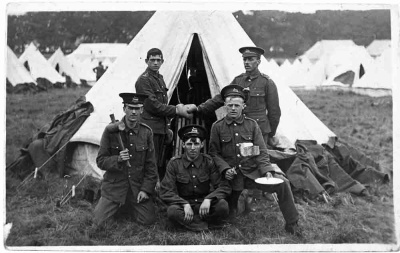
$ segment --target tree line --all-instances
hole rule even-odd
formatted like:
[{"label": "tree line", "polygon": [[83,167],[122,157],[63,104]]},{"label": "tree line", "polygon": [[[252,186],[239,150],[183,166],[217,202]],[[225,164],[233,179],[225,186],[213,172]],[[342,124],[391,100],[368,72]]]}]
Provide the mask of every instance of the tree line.
[{"label": "tree line", "polygon": [[[390,10],[380,10],[352,11],[341,11],[323,10],[309,14],[267,10],[253,11],[251,15],[245,15],[242,11],[233,12],[234,16],[255,44],[266,49],[266,57],[295,57],[302,54],[316,42],[322,39],[352,39],[356,44],[367,46],[375,39],[390,39],[391,28],[390,17]],[[40,51],[51,53],[60,46],[66,54],[71,52],[78,47],[80,43],[129,43],[152,16],[155,11],[111,11],[107,12],[92,11],[88,12],[29,12],[23,15],[8,15],[7,44],[17,53],[22,53],[25,45],[34,42],[39,46]]]}]

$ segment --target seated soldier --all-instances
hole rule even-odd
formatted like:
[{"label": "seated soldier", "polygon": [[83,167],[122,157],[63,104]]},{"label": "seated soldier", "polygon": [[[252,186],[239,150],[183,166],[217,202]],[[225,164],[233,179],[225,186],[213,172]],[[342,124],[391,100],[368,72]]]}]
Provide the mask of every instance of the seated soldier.
[{"label": "seated soldier", "polygon": [[[282,183],[274,185],[258,184],[254,180],[261,177],[274,177],[275,171],[270,162],[268,152],[260,129],[256,121],[243,115],[242,112],[245,106],[245,95],[241,86],[237,85],[228,85],[221,90],[221,96],[224,98],[227,115],[222,119],[214,123],[211,130],[210,141],[210,148],[209,153],[213,158],[221,174],[225,179],[230,180],[232,188],[232,194],[230,197],[230,208],[236,209],[238,199],[243,189],[258,189],[264,192],[276,193],[278,197],[278,204],[286,222],[285,230],[292,234],[301,235],[298,225],[298,213],[295,206],[289,181],[283,181]],[[255,147],[248,150],[252,151],[247,153],[245,147]],[[230,210],[234,213],[236,210]]]},{"label": "seated soldier", "polygon": [[101,188],[101,197],[95,208],[94,213],[95,224],[99,226],[119,211],[123,210],[127,210],[132,217],[139,223],[146,225],[153,224],[156,219],[155,208],[152,197],[153,191],[157,181],[157,175],[152,131],[150,127],[140,122],[140,115],[143,110],[143,104],[147,95],[131,93],[121,93],[120,96],[123,100],[123,108],[125,115],[121,121],[109,124],[105,129],[103,133],[97,158],[97,165],[100,169],[105,171]]},{"label": "seated soldier", "polygon": [[192,231],[200,231],[208,229],[208,224],[216,226],[223,225],[222,221],[229,216],[229,209],[228,204],[225,198],[231,193],[231,189],[227,180],[221,178],[218,170],[213,160],[209,155],[201,153],[206,135],[206,131],[202,126],[196,125],[189,125],[181,128],[178,132],[179,137],[183,142],[183,147],[184,151],[183,155],[172,158],[167,167],[165,176],[161,183],[160,192],[161,199],[168,205],[167,214],[169,221],[176,226],[180,226]]}]

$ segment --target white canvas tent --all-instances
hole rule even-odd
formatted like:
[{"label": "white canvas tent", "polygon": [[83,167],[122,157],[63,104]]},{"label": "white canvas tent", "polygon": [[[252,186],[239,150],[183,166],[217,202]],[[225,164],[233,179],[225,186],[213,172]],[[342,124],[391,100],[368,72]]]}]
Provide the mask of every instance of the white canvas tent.
[{"label": "white canvas tent", "polygon": [[75,58],[70,55],[67,55],[67,59],[71,62],[72,66],[77,70],[77,73],[80,79],[87,81],[89,85],[90,85],[96,82],[96,75],[92,68],[96,67],[98,65],[98,61],[95,59],[91,60],[93,59],[88,58],[81,60]]},{"label": "white canvas tent", "polygon": [[[92,171],[92,175],[100,176],[102,172],[98,169],[95,162],[98,147],[103,130],[110,121],[109,115],[113,113],[117,119],[123,117],[122,104],[118,94],[122,92],[135,92],[135,83],[137,78],[147,67],[144,61],[148,50],[153,47],[160,48],[163,52],[165,61],[160,71],[163,75],[167,86],[169,99],[171,99],[185,65],[192,43],[198,42],[201,48],[203,61],[207,76],[211,96],[218,94],[222,88],[230,83],[236,75],[244,72],[241,55],[237,50],[243,46],[254,46],[254,44],[231,13],[218,11],[157,11],[132,41],[124,54],[120,56],[98,82],[90,89],[85,98],[95,106],[93,112],[71,139],[76,145],[73,155],[71,166],[80,170],[84,168]],[[297,139],[315,140],[319,143],[326,143],[332,146],[336,137],[304,104],[293,92],[288,86],[277,83],[282,114],[281,121],[277,131],[277,135],[283,148],[292,147]],[[267,60],[263,58],[260,67],[261,71],[268,75]],[[220,118],[223,113],[221,109],[217,114]],[[154,31],[157,31],[157,39],[154,39]]]},{"label": "white canvas tent", "polygon": [[335,48],[332,52],[325,54],[322,58],[323,61],[325,61],[325,74],[327,78],[322,85],[323,87],[332,86],[336,86],[340,87],[349,88],[355,83],[366,73],[373,70],[372,69],[373,60],[363,46],[344,46]]},{"label": "white canvas tent", "polygon": [[372,97],[389,96],[392,94],[392,75],[393,67],[392,60],[392,51],[389,46],[379,57],[375,59],[370,71],[369,71],[354,84],[352,91],[359,94],[367,95]]},{"label": "white canvas tent", "polygon": [[380,56],[386,49],[391,47],[391,41],[389,40],[375,40],[371,42],[371,44],[366,47],[367,50],[371,57],[375,58]]},{"label": "white canvas tent", "polygon": [[66,75],[70,76],[71,79],[74,83],[79,84],[81,83],[80,79],[78,75],[77,71],[65,56],[61,49],[59,47],[48,60],[48,61],[53,68],[61,75],[65,74]]},{"label": "white canvas tent", "polygon": [[322,40],[317,42],[300,57],[302,58],[306,57],[312,62],[310,63],[314,63],[322,58],[322,56],[327,54],[339,47],[350,46],[356,46],[356,44],[351,40]]},{"label": "white canvas tent", "polygon": [[127,47],[127,44],[123,43],[82,43],[70,54],[72,58],[73,57],[80,60],[84,60],[88,58],[95,59],[99,61],[103,61],[107,59],[112,62],[122,54],[123,54]]},{"label": "white canvas tent", "polygon": [[28,64],[30,72],[33,78],[36,80],[39,78],[45,78],[53,84],[58,83],[65,83],[65,77],[63,77],[56,71],[39,51],[32,42],[25,50],[21,56],[20,55],[19,60],[23,65]]},{"label": "white canvas tent", "polygon": [[17,57],[11,49],[7,46],[7,75],[6,77],[13,87],[17,86],[19,84],[27,84],[31,83],[37,85],[36,81],[33,78],[26,68],[20,62]]},{"label": "white canvas tent", "polygon": [[290,75],[286,77],[285,84],[294,89],[307,89],[311,90],[319,87],[325,79],[325,74],[324,69],[325,65],[322,60],[317,61],[315,64],[311,64],[307,58],[303,58],[301,62],[296,59],[296,64],[292,64],[294,68]]},{"label": "white canvas tent", "polygon": [[281,69],[280,67],[274,59],[270,59],[269,61],[264,60],[262,64],[265,65],[265,69],[269,70],[265,73],[269,73],[267,75],[277,83],[281,83],[284,78],[284,77],[281,73]]}]

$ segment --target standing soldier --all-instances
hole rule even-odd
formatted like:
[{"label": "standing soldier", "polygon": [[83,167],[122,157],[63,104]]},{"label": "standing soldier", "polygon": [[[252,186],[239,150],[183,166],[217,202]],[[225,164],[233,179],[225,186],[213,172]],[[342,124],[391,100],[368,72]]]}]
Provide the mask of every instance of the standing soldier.
[{"label": "standing soldier", "polygon": [[[261,62],[261,57],[264,53],[264,49],[257,47],[243,47],[238,50],[242,54],[245,72],[234,78],[231,84],[236,84],[242,86],[248,97],[243,114],[247,117],[254,119],[258,124],[260,126],[265,144],[274,144],[275,140],[273,138],[275,135],[280,120],[281,112],[279,104],[279,98],[276,85],[268,76],[259,71],[258,67]],[[220,93],[213,98],[208,100],[197,107],[191,104],[188,112],[197,112],[204,116],[214,113],[220,107],[225,105]]]},{"label": "standing soldier", "polygon": [[229,206],[225,199],[230,194],[231,189],[228,181],[222,178],[213,160],[209,155],[201,153],[206,135],[206,131],[202,126],[196,125],[188,125],[180,129],[178,133],[180,138],[183,142],[184,154],[174,158],[168,163],[166,174],[161,184],[160,193],[161,199],[169,205],[167,212],[168,218],[173,224],[183,226],[188,229],[194,231],[208,230],[208,225],[222,225],[222,221],[228,217],[229,213]]},{"label": "standing soldier", "polygon": [[99,61],[98,66],[97,65],[94,69],[93,67],[93,72],[97,73],[96,74],[96,81],[98,81],[105,72],[106,71],[108,67],[104,68],[104,66],[103,66],[101,61]]},{"label": "standing soldier", "polygon": [[142,122],[148,125],[153,130],[155,153],[158,169],[158,175],[159,177],[156,188],[158,189],[160,180],[164,177],[165,169],[163,165],[162,156],[165,141],[168,133],[171,135],[171,131],[169,128],[169,120],[177,115],[182,117],[191,118],[193,114],[188,114],[186,108],[182,103],[175,106],[168,104],[167,88],[162,75],[158,72],[164,61],[163,55],[160,49],[152,48],[147,53],[145,61],[148,66],[145,72],[139,76],[135,84],[136,92],[146,94],[148,97],[145,102],[142,117]]},{"label": "standing soldier", "polygon": [[139,121],[143,108],[144,101],[147,96],[142,94],[128,93],[121,93],[120,96],[123,100],[123,108],[125,115],[121,121],[109,124],[105,129],[101,139],[99,152],[96,161],[99,168],[105,171],[101,188],[102,195],[94,211],[95,221],[96,225],[101,225],[105,221],[112,216],[122,207],[129,212],[139,223],[147,225],[154,223],[156,218],[154,203],[152,199],[152,194],[157,181],[157,176],[152,131],[148,126]]}]

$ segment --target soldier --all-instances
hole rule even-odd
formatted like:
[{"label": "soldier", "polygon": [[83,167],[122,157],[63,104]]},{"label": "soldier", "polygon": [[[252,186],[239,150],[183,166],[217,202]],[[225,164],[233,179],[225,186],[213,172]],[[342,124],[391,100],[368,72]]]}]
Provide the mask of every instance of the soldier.
[{"label": "soldier", "polygon": [[[285,181],[276,185],[265,185],[256,183],[255,179],[262,177],[274,177],[275,171],[270,162],[268,152],[265,144],[263,140],[261,131],[256,121],[242,114],[245,107],[245,95],[241,86],[237,85],[228,85],[221,90],[221,95],[224,100],[227,113],[226,117],[214,123],[211,130],[209,153],[213,158],[222,176],[231,182],[232,192],[230,199],[230,209],[236,209],[239,196],[243,189],[258,189],[270,193],[276,193],[278,197],[278,204],[286,222],[285,230],[290,233],[300,235],[300,231],[298,225],[298,213],[295,206],[289,181]],[[248,155],[243,147],[253,147]]]},{"label": "soldier", "polygon": [[[259,71],[258,67],[261,62],[261,57],[264,53],[264,49],[257,47],[243,47],[238,50],[242,54],[245,70],[246,72],[241,74],[234,78],[231,84],[239,85],[244,88],[244,91],[247,91],[248,97],[245,108],[243,112],[245,116],[256,120],[261,130],[266,145],[275,143],[274,137],[280,120],[281,112],[279,104],[279,98],[276,85],[268,76]],[[213,112],[225,104],[220,93],[213,98],[208,100],[197,107],[190,105],[188,112],[197,112],[205,116]]]},{"label": "soldier", "polygon": [[105,72],[106,71],[108,67],[104,68],[104,66],[103,66],[101,61],[99,61],[98,66],[94,68],[93,67],[93,72],[97,73],[96,74],[96,81],[98,81]]},{"label": "soldier", "polygon": [[[261,130],[265,144],[273,147],[277,145],[277,141],[274,137],[280,120],[281,112],[279,104],[279,98],[276,85],[268,76],[260,72],[258,67],[261,62],[261,57],[264,53],[264,49],[257,47],[243,47],[238,50],[242,54],[245,70],[246,72],[241,74],[234,78],[231,84],[237,84],[244,88],[248,98],[243,113],[247,117],[254,119],[258,124]],[[220,93],[213,98],[208,100],[197,107],[194,105],[188,105],[188,113],[197,112],[203,117],[207,117],[207,115],[214,114],[217,109],[225,104]],[[256,207],[252,207],[253,198],[249,197],[246,201],[250,210],[254,211]],[[261,199],[261,191],[254,191],[254,198]],[[285,175],[279,168],[275,168],[276,172]],[[282,180],[287,180],[285,177],[281,176]]]},{"label": "soldier", "polygon": [[148,225],[155,222],[155,207],[152,198],[152,194],[157,181],[157,177],[154,148],[151,128],[140,121],[140,115],[143,110],[143,105],[144,101],[147,96],[143,94],[127,93],[121,93],[120,96],[123,100],[125,116],[118,122],[109,124],[105,129],[101,138],[100,147],[96,161],[99,168],[105,171],[101,188],[102,195],[94,211],[96,225],[101,225],[105,221],[116,213],[121,208],[126,210],[135,218],[138,223]]},{"label": "soldier", "polygon": [[173,224],[183,226],[188,229],[194,231],[200,231],[208,229],[208,223],[212,226],[222,225],[222,221],[229,216],[229,209],[227,201],[224,199],[230,194],[231,189],[227,180],[221,178],[220,174],[213,160],[209,155],[201,153],[206,135],[206,131],[202,126],[196,125],[188,125],[178,130],[178,135],[183,142],[184,154],[174,158],[168,163],[166,174],[161,183],[160,194],[161,199],[169,205],[167,212],[168,218]]},{"label": "soldier", "polygon": [[159,180],[157,184],[157,189],[159,186],[159,182],[164,177],[165,171],[162,159],[162,155],[164,144],[168,134],[171,135],[171,130],[168,128],[170,119],[177,115],[182,117],[191,118],[193,114],[189,114],[183,104],[173,105],[168,105],[167,88],[162,75],[158,72],[164,61],[163,55],[160,49],[152,48],[147,53],[145,61],[148,66],[144,73],[140,75],[135,84],[136,92],[146,94],[149,98],[145,101],[143,115],[141,116],[142,122],[148,125],[153,131],[154,138],[155,156],[157,160],[158,172]]}]

